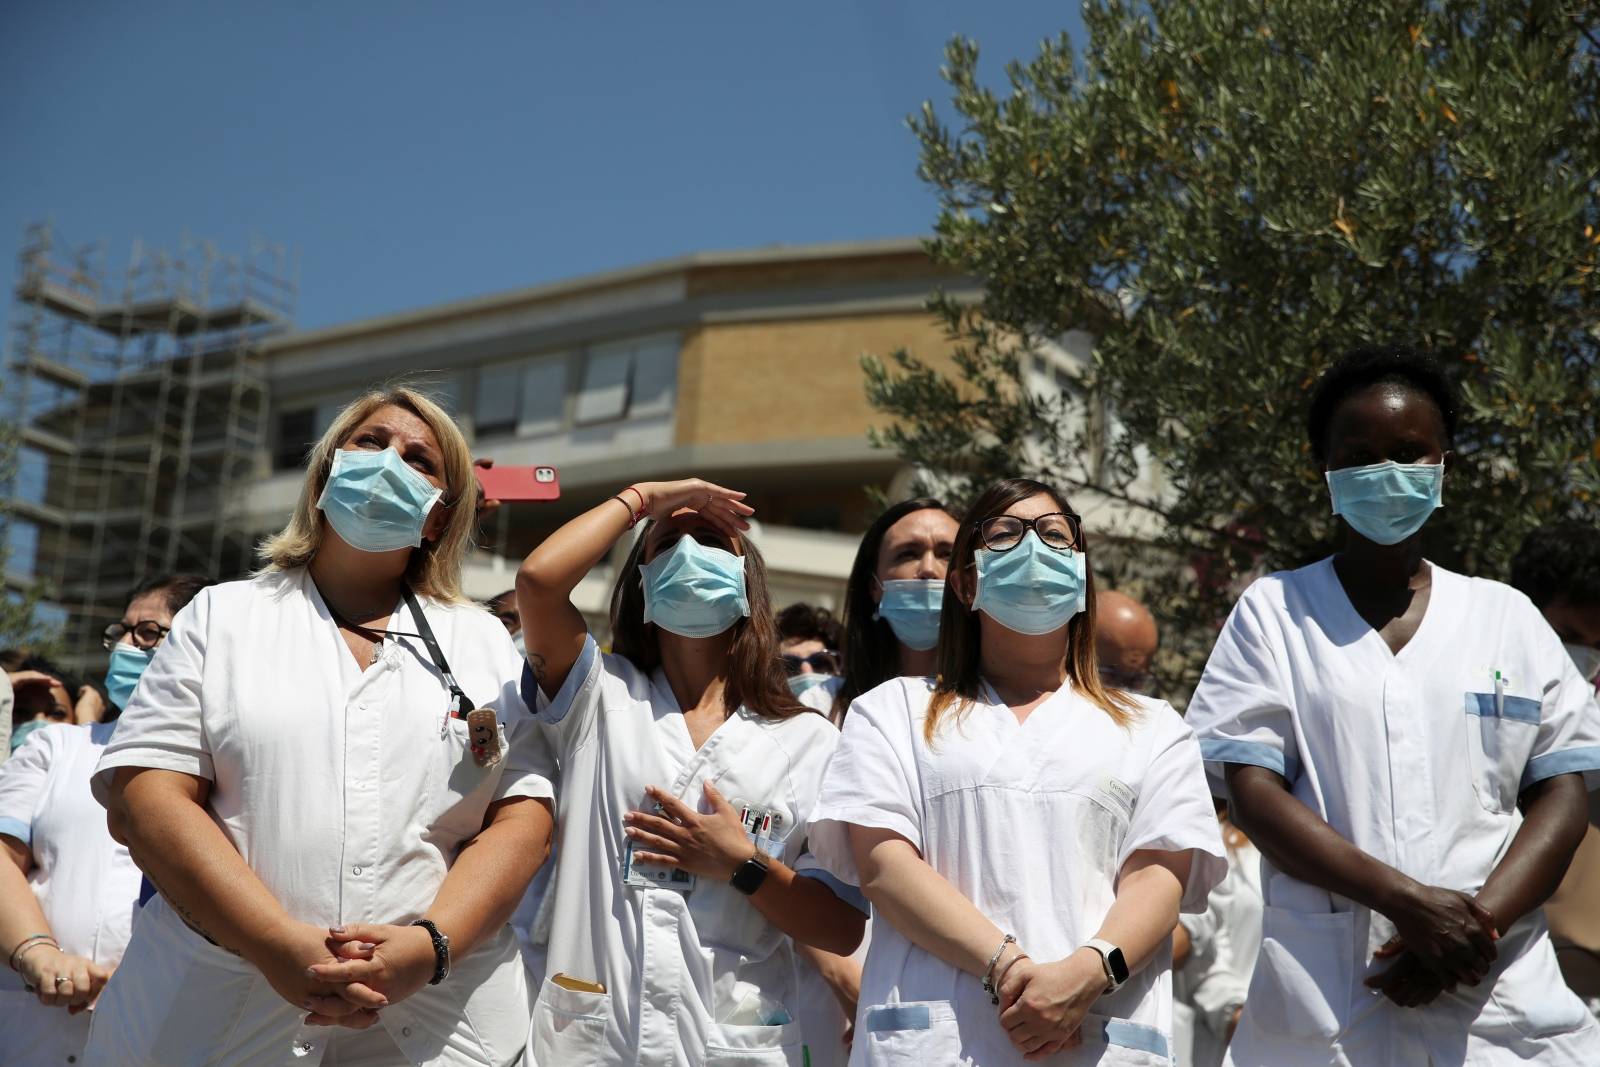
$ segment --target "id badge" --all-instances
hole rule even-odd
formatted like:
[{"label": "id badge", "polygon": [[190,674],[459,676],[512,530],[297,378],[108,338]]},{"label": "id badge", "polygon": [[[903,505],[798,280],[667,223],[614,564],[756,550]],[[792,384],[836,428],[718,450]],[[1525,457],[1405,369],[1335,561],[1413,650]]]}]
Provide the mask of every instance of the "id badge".
[{"label": "id badge", "polygon": [[692,892],[696,883],[696,876],[677,867],[648,863],[634,863],[635,846],[631,838],[627,844],[622,866],[623,881],[625,885],[642,888],[665,889],[686,895]]},{"label": "id badge", "polygon": [[498,763],[502,756],[499,726],[494,711],[490,709],[479,708],[468,713],[466,720],[468,726],[470,747],[477,765],[481,767],[488,767]]},{"label": "id badge", "polygon": [[[650,863],[634,863],[635,842],[628,839],[622,865],[622,877],[625,885],[643,888],[666,889],[686,895],[693,891],[697,880],[696,876],[677,867]],[[661,816],[665,811],[659,803],[654,806],[654,813]]]}]

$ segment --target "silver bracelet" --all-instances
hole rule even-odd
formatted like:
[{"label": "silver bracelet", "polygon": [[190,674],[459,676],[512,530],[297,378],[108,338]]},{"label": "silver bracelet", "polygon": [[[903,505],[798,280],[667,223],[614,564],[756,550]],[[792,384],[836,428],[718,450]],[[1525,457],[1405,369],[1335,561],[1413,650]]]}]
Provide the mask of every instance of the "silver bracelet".
[{"label": "silver bracelet", "polygon": [[1008,945],[1017,943],[1015,936],[1008,933],[1004,937],[1001,943],[990,959],[983,978],[982,985],[985,992],[989,993],[994,1004],[999,1004],[998,992],[994,980],[994,970],[998,962]]}]

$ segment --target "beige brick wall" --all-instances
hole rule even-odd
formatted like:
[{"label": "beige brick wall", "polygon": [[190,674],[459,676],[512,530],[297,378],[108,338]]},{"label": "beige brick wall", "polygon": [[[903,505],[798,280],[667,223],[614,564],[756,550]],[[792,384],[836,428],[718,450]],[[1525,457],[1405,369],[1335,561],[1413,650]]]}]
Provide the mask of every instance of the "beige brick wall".
[{"label": "beige brick wall", "polygon": [[863,436],[875,419],[866,398],[860,358],[865,352],[885,357],[900,346],[926,360],[944,362],[950,347],[941,324],[925,311],[913,312],[742,324],[710,325],[688,336],[680,355],[676,433],[677,444],[720,444]]}]

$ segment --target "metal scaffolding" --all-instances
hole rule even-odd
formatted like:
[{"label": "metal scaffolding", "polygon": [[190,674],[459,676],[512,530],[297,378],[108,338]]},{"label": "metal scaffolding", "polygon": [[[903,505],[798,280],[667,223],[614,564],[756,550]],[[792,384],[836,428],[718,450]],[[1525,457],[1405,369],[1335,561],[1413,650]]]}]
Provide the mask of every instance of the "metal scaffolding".
[{"label": "metal scaffolding", "polygon": [[24,231],[11,323],[5,404],[18,449],[0,484],[9,550],[4,581],[12,589],[38,583],[45,601],[65,611],[68,659],[78,667],[99,658],[98,631],[119,616],[128,590],[149,576],[184,571],[236,578],[254,565],[254,545],[244,522],[243,492],[261,474],[267,430],[267,394],[259,343],[291,324],[296,288],[283,247],[254,243],[243,256],[219,254],[209,242],[184,242],[175,255],[135,246],[126,271],[115,280],[106,269],[104,246],[58,250],[49,224],[33,224]]}]

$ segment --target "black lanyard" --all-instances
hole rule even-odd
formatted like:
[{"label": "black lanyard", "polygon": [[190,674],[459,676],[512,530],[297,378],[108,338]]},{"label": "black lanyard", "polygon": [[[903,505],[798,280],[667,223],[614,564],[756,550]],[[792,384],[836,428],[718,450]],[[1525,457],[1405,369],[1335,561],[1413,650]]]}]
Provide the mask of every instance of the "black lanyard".
[{"label": "black lanyard", "polygon": [[355,623],[338,613],[324,595],[323,600],[335,622],[371,640],[375,637],[407,637],[420,639],[427,649],[430,657],[452,695],[450,714],[458,718],[465,718],[466,714],[475,709],[475,705],[458,684],[440,645],[419,603],[408,586],[402,586],[403,598],[420,632],[416,633],[379,629]]}]

